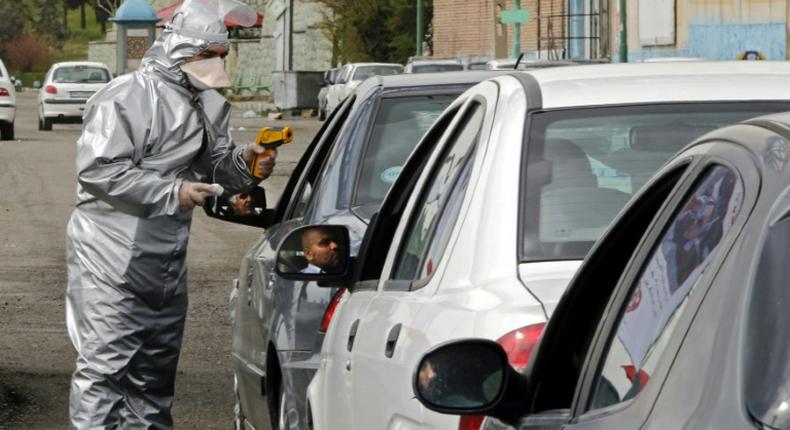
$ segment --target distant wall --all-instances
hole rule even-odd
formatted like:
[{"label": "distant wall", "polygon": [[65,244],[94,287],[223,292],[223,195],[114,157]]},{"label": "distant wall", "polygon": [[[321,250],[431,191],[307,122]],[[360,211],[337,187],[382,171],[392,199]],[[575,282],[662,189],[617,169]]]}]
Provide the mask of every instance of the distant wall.
[{"label": "distant wall", "polygon": [[[257,83],[259,76],[261,85],[271,86],[271,74],[275,66],[276,56],[275,40],[272,35],[276,26],[276,19],[269,16],[264,6],[265,0],[244,0],[264,14],[264,24],[260,31],[261,37],[252,39],[232,39],[230,55],[227,60],[227,70],[232,82],[237,82],[240,75],[242,86]],[[331,67],[331,42],[318,27],[318,23],[324,18],[324,7],[316,2],[304,0],[294,0],[293,46],[293,70],[322,71]],[[116,48],[115,41],[89,42],[89,60],[106,63],[115,74]],[[174,0],[156,0],[151,3],[156,9],[172,4]]]}]

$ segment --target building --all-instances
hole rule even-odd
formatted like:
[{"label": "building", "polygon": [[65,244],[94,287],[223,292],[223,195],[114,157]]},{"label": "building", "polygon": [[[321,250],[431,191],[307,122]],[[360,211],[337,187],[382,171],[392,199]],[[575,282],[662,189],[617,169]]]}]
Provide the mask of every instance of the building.
[{"label": "building", "polygon": [[[265,6],[271,2],[264,0],[243,0],[265,15],[262,27],[253,31],[244,31],[231,34],[231,51],[227,59],[227,70],[232,82],[236,85],[271,88],[273,72],[276,66],[276,16]],[[318,2],[307,0],[293,0],[293,52],[292,69],[303,71],[322,71],[330,68],[332,44],[317,25],[324,19],[324,7]],[[89,43],[89,60],[106,63],[115,74],[116,64],[116,46],[115,31],[109,31],[105,41]],[[178,0],[154,0],[149,2],[154,9],[161,10]]]},{"label": "building", "polygon": [[[769,60],[788,60],[788,19],[790,4],[787,0],[521,0],[521,6],[530,12],[529,22],[521,27],[520,46],[528,58],[559,59],[609,59],[613,61],[640,61],[655,57],[691,57],[718,60],[733,60],[745,57],[757,57]],[[443,57],[453,56],[501,58],[512,54],[514,26],[500,24],[501,10],[514,10],[516,0],[434,0],[433,37],[433,55]],[[627,31],[627,44],[620,45],[621,28]],[[620,23],[620,5],[625,6],[625,26]]]}]

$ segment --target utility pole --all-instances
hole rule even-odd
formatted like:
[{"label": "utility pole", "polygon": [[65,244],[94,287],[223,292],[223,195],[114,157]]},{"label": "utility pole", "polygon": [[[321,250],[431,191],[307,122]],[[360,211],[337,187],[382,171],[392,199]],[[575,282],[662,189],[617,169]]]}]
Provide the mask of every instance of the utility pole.
[{"label": "utility pole", "polygon": [[626,0],[619,0],[618,4],[619,8],[619,16],[620,20],[619,25],[620,25],[619,32],[619,62],[624,63],[628,62],[627,33],[627,16],[626,12],[627,2]]},{"label": "utility pole", "polygon": [[[521,54],[520,36],[521,34],[520,27],[520,23],[514,23],[514,30],[513,51],[512,56],[517,59]],[[515,4],[515,10],[521,9],[520,0],[514,0]]]},{"label": "utility pole", "polygon": [[423,0],[416,0],[417,4],[416,5],[416,55],[419,56],[423,55],[424,23],[424,7]]}]

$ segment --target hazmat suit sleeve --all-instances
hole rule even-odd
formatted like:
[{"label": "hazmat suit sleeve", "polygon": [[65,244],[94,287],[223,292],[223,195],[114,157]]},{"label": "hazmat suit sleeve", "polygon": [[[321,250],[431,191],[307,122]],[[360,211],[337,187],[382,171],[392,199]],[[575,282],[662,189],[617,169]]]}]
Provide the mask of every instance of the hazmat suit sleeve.
[{"label": "hazmat suit sleeve", "polygon": [[245,146],[238,146],[233,142],[229,132],[230,113],[231,107],[225,98],[215,91],[205,91],[200,94],[204,112],[212,130],[213,139],[195,167],[196,172],[204,182],[219,183],[224,189],[226,194],[231,195],[246,191],[257,184],[259,180],[250,174],[249,170],[242,156]]},{"label": "hazmat suit sleeve", "polygon": [[111,205],[118,210],[139,217],[150,217],[175,214],[179,209],[178,193],[182,180],[174,176],[165,176],[154,170],[144,169],[141,165],[147,139],[151,129],[151,109],[145,88],[126,85],[123,91],[117,85],[95,94],[86,107],[83,131],[77,145],[77,173],[80,186],[94,197]]}]

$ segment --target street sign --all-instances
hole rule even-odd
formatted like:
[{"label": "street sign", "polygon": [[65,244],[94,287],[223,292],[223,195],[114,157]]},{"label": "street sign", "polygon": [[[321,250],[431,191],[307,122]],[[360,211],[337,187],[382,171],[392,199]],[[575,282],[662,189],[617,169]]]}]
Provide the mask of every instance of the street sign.
[{"label": "street sign", "polygon": [[513,10],[505,10],[501,12],[501,22],[504,24],[516,24],[527,23],[529,19],[529,11],[526,9],[517,9]]}]

